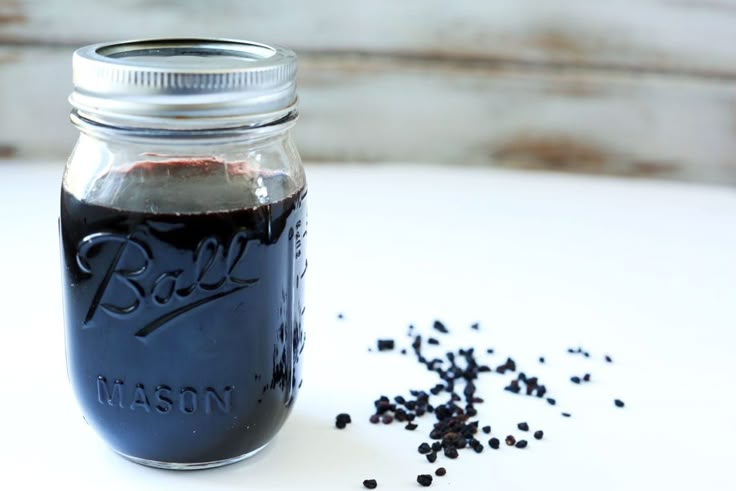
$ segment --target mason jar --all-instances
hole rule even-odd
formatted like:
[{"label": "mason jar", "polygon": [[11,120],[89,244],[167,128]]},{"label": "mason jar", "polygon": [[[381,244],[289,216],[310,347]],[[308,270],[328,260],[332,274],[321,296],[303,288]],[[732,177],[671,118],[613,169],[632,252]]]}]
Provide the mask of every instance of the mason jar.
[{"label": "mason jar", "polygon": [[60,225],[67,364],[70,381],[87,423],[118,453],[140,464],[173,469],[207,468],[231,463],[257,453],[276,435],[291,410],[301,383],[307,221],[305,201],[307,192],[304,171],[290,132],[297,118],[296,57],[290,50],[251,42],[214,39],[159,39],[92,45],[77,50],[73,57],[74,91],[70,97],[72,121],[81,133],[65,168],[61,193]]}]

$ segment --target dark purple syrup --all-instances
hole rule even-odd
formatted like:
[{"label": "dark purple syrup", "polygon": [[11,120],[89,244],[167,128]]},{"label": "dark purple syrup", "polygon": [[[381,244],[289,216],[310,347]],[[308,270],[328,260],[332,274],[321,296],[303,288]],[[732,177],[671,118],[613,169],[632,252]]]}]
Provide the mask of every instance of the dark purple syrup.
[{"label": "dark purple syrup", "polygon": [[[109,207],[81,201],[64,189],[61,196],[61,231],[68,373],[86,419],[116,451],[136,458],[175,463],[201,463],[230,459],[258,449],[270,441],[286,419],[299,389],[302,345],[303,281],[306,265],[303,244],[306,233],[305,187],[283,199],[225,211],[174,212],[153,203],[169,195],[191,193],[190,207],[196,208],[207,204],[207,186],[197,188],[196,178],[207,177],[209,170],[190,165],[177,168],[195,174],[185,190],[172,186],[171,171],[143,167],[133,170],[146,175],[139,183],[119,187]],[[164,212],[130,211],[129,205],[147,204],[142,196]],[[243,192],[236,188],[216,191],[218,200]],[[111,175],[94,183],[97,187],[108,185],[119,176]],[[276,186],[275,177],[261,177],[261,184]]]}]

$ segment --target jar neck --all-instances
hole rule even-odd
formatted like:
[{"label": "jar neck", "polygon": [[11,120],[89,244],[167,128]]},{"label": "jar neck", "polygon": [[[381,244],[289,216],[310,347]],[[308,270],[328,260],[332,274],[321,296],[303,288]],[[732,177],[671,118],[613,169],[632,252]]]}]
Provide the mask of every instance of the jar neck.
[{"label": "jar neck", "polygon": [[[286,119],[255,127],[180,131],[132,129],[103,125],[72,114],[72,119],[81,133],[67,164],[63,182],[64,189],[79,199],[97,204],[123,207],[127,209],[148,209],[149,205],[159,210],[192,211],[207,208],[223,210],[260,203],[262,199],[280,200],[302,187],[305,181],[300,159],[289,130],[294,124],[296,113]],[[209,190],[205,202],[200,202],[201,194],[186,191],[197,182]],[[222,187],[223,193],[215,192]],[[157,183],[163,183],[159,190]]]},{"label": "jar neck", "polygon": [[173,144],[180,142],[203,144],[233,143],[240,142],[246,143],[266,139],[285,137],[294,125],[299,114],[295,109],[279,119],[264,118],[246,126],[219,128],[193,129],[167,129],[114,126],[83,117],[75,108],[70,115],[71,122],[83,133],[97,139],[136,142],[144,143],[151,141],[167,142]]}]

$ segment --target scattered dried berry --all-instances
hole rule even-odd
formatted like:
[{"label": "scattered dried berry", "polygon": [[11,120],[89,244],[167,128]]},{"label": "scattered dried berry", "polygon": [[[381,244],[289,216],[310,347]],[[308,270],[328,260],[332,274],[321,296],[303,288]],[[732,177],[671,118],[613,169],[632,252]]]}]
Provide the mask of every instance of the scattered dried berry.
[{"label": "scattered dried berry", "polygon": [[503,364],[497,367],[496,371],[502,374],[506,372],[506,371],[510,371],[512,372],[516,371],[516,365],[515,361],[511,358],[507,358],[506,362]]},{"label": "scattered dried berry", "polygon": [[445,476],[447,472],[445,468],[444,467],[440,467],[436,469],[435,474],[436,475],[442,477],[440,476]]},{"label": "scattered dried berry", "polygon": [[379,351],[389,351],[394,349],[395,345],[395,344],[394,340],[390,339],[379,339],[377,342],[377,347]]},{"label": "scattered dried berry", "polygon": [[479,330],[480,325],[477,322],[470,325],[471,329],[475,330]]},{"label": "scattered dried berry", "polygon": [[343,429],[347,426],[346,425],[352,422],[351,419],[350,415],[346,413],[341,413],[336,416],[335,426],[339,429]]},{"label": "scattered dried berry", "polygon": [[425,487],[427,487],[431,485],[433,479],[431,475],[427,474],[421,474],[417,476],[417,482],[421,485]]},{"label": "scattered dried berry", "polygon": [[623,401],[619,399],[615,399],[614,402],[614,404],[617,406],[615,407],[623,408],[625,405]]},{"label": "scattered dried berry", "polygon": [[443,323],[438,320],[435,320],[433,324],[433,328],[439,332],[447,334],[449,332],[447,328]]},{"label": "scattered dried berry", "polygon": [[581,354],[585,357],[588,358],[590,357],[590,353],[584,350],[580,347],[576,348],[578,349],[568,348],[567,352],[571,354]]},{"label": "scattered dried berry", "polygon": [[[520,372],[515,380],[513,380],[503,389],[516,394],[522,393],[522,384],[525,385],[524,393],[528,396],[535,396],[538,398],[543,398],[547,390],[545,385],[540,384],[537,377],[528,377],[524,372]],[[504,365],[498,368],[502,372],[506,369]]]},{"label": "scattered dried berry", "polygon": [[428,443],[424,442],[418,447],[418,452],[421,454],[427,454],[431,452],[432,450],[431,446]]},{"label": "scattered dried berry", "polygon": [[368,479],[363,481],[363,486],[366,488],[371,489],[375,489],[377,486],[377,481],[374,479]]},{"label": "scattered dried berry", "polygon": [[340,319],[344,319],[344,317],[343,313],[338,313],[337,318]]},{"label": "scattered dried berry", "polygon": [[[491,425],[480,426],[477,420],[471,419],[479,413],[476,405],[484,403],[484,398],[479,396],[476,385],[480,374],[494,372],[502,375],[512,373],[503,390],[514,394],[530,396],[546,400],[549,405],[556,406],[556,399],[547,396],[547,389],[536,377],[519,370],[514,359],[509,357],[493,370],[490,366],[480,364],[473,348],[458,349],[438,356],[434,349],[431,356],[422,351],[427,344],[437,346],[441,344],[438,338],[423,336],[416,333],[413,325],[409,325],[407,336],[412,337],[411,346],[400,350],[402,354],[413,354],[418,362],[440,379],[435,384],[424,390],[410,390],[407,396],[398,395],[392,398],[381,396],[374,402],[375,414],[370,417],[371,423],[383,422],[388,424],[394,421],[403,423],[406,430],[413,431],[419,427],[413,420],[431,414],[433,421],[429,434],[432,442],[419,444],[418,451],[431,463],[435,463],[441,451],[447,459],[457,459],[461,449],[471,449],[478,453],[483,452],[485,444],[476,438],[481,431],[486,434],[491,434]],[[490,438],[487,445],[494,449],[499,449],[503,443],[522,449],[529,445],[526,439],[517,440],[513,435],[508,435],[502,442],[497,438]],[[382,339],[378,341],[378,351],[393,350],[396,345],[393,339]],[[571,382],[578,384],[591,381],[591,375],[587,372],[582,376],[570,376]],[[438,319],[432,325],[433,330],[448,335],[450,330]],[[416,480],[426,487],[431,484],[431,475],[419,475]],[[568,348],[568,353],[590,357],[589,353],[581,348]],[[531,431],[527,422],[517,423],[518,430],[525,432]],[[537,430],[532,433],[535,439],[542,440],[544,436],[543,430]],[[545,356],[538,356],[538,363],[546,364]],[[613,402],[618,407],[623,407],[623,402],[617,399]],[[494,348],[488,348],[484,351],[489,355],[494,354]],[[474,323],[470,327],[475,330],[479,330],[479,323]],[[605,355],[606,362],[612,363],[610,355]],[[571,417],[571,413],[563,412],[562,417]]]},{"label": "scattered dried berry", "polygon": [[504,388],[504,390],[517,394],[521,391],[521,388],[518,380],[512,380],[510,384]]}]

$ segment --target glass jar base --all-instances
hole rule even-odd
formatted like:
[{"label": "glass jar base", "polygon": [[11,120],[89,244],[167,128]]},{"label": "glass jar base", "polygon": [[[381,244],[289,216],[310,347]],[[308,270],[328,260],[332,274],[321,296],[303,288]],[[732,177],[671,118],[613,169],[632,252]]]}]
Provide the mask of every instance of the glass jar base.
[{"label": "glass jar base", "polygon": [[253,456],[265,448],[269,444],[268,443],[252,451],[236,457],[216,461],[193,463],[187,463],[165,462],[140,458],[128,455],[118,452],[118,454],[127,459],[138,464],[151,467],[170,470],[201,470],[214,468],[236,463],[249,458]]}]

